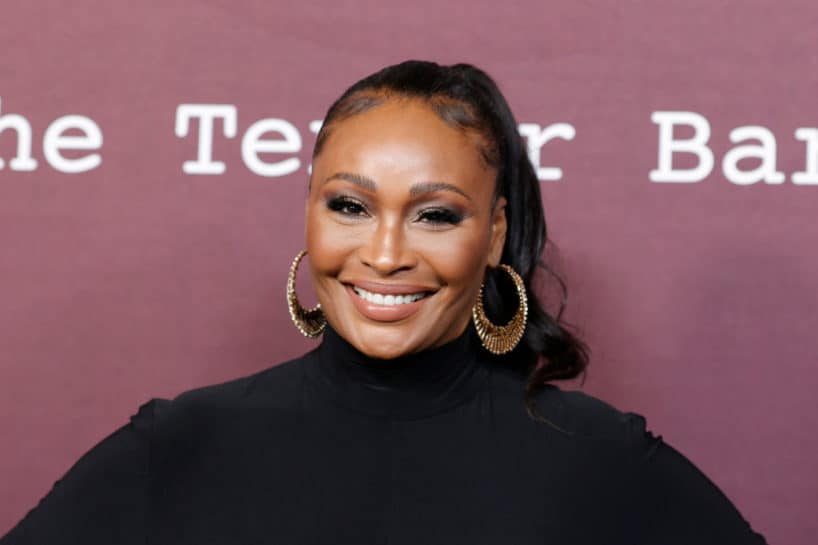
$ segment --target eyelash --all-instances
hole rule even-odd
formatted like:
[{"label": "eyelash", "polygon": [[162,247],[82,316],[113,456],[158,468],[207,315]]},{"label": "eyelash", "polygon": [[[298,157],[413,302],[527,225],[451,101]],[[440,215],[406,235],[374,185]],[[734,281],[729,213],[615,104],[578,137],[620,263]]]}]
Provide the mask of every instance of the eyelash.
[{"label": "eyelash", "polygon": [[418,219],[427,223],[439,225],[458,225],[463,219],[462,215],[452,210],[445,208],[431,208],[421,211],[418,215]]},{"label": "eyelash", "polygon": [[[342,196],[333,198],[327,201],[327,207],[332,211],[337,212],[343,215],[352,216],[361,216],[366,214],[366,208],[364,204],[352,198]],[[354,208],[354,211],[349,210]]]},{"label": "eyelash", "polygon": [[[452,225],[458,225],[463,219],[462,214],[448,208],[436,207],[421,210],[417,216],[417,221],[439,226]],[[326,206],[332,211],[347,216],[358,217],[367,215],[368,212],[365,205],[358,200],[344,196],[329,199]]]}]

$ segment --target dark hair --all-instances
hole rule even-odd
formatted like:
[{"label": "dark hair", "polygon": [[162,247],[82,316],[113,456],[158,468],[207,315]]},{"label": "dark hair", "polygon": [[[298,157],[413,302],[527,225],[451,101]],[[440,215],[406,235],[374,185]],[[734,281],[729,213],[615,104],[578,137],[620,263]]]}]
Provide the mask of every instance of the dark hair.
[{"label": "dark hair", "polygon": [[[372,108],[388,100],[404,98],[424,101],[449,125],[480,135],[482,156],[497,172],[495,198],[502,195],[506,200],[507,232],[501,262],[510,265],[524,280],[528,297],[529,314],[524,337],[511,353],[495,357],[505,365],[527,375],[524,400],[528,412],[534,419],[545,420],[536,410],[534,396],[548,381],[573,378],[583,374],[588,362],[588,349],[561,319],[567,300],[566,286],[558,274],[542,261],[542,254],[548,241],[539,183],[509,106],[493,80],[483,71],[469,64],[441,65],[432,62],[411,60],[381,70],[358,81],[330,106],[316,140],[312,158],[319,154],[334,126],[342,120]],[[484,305],[489,318],[498,323],[506,323],[517,310],[518,299],[514,285],[500,273],[485,275]],[[538,269],[556,282],[560,293],[559,307],[554,316],[549,314],[534,292],[534,278]]]}]

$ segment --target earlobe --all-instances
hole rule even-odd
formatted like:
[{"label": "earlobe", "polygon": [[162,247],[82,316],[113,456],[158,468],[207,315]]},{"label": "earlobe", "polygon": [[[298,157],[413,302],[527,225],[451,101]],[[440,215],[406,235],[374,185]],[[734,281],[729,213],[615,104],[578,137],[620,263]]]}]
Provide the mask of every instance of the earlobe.
[{"label": "earlobe", "polygon": [[498,266],[501,260],[507,232],[507,223],[505,211],[507,200],[502,196],[498,198],[494,208],[491,231],[491,239],[490,243],[488,265],[492,267]]}]

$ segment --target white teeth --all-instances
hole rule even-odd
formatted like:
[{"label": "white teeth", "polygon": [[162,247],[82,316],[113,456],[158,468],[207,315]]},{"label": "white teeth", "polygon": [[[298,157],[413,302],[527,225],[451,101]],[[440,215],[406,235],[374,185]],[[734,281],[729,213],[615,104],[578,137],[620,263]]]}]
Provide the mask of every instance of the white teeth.
[{"label": "white teeth", "polygon": [[427,295],[424,293],[419,293],[399,295],[372,293],[356,286],[352,286],[358,296],[367,301],[378,305],[387,306],[393,306],[411,303],[419,300]]}]

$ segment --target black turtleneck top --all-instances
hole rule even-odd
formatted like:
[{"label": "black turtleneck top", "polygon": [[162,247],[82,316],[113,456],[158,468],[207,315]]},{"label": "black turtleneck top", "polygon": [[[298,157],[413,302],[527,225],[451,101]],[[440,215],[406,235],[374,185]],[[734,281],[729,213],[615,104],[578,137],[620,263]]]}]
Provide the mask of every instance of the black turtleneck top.
[{"label": "black turtleneck top", "polygon": [[647,544],[764,544],[721,491],[680,454],[646,429],[644,417],[620,411],[590,396],[549,386],[537,397],[537,407],[549,424],[532,420],[522,404],[524,377],[487,358],[472,329],[446,345],[392,361],[366,358],[328,327],[320,346],[306,355],[245,378],[184,393],[173,400],[154,399],[142,406],[129,422],[85,454],[26,517],[0,541],[1,545],[147,545],[231,545],[272,544],[357,545],[402,544],[412,545]]}]

